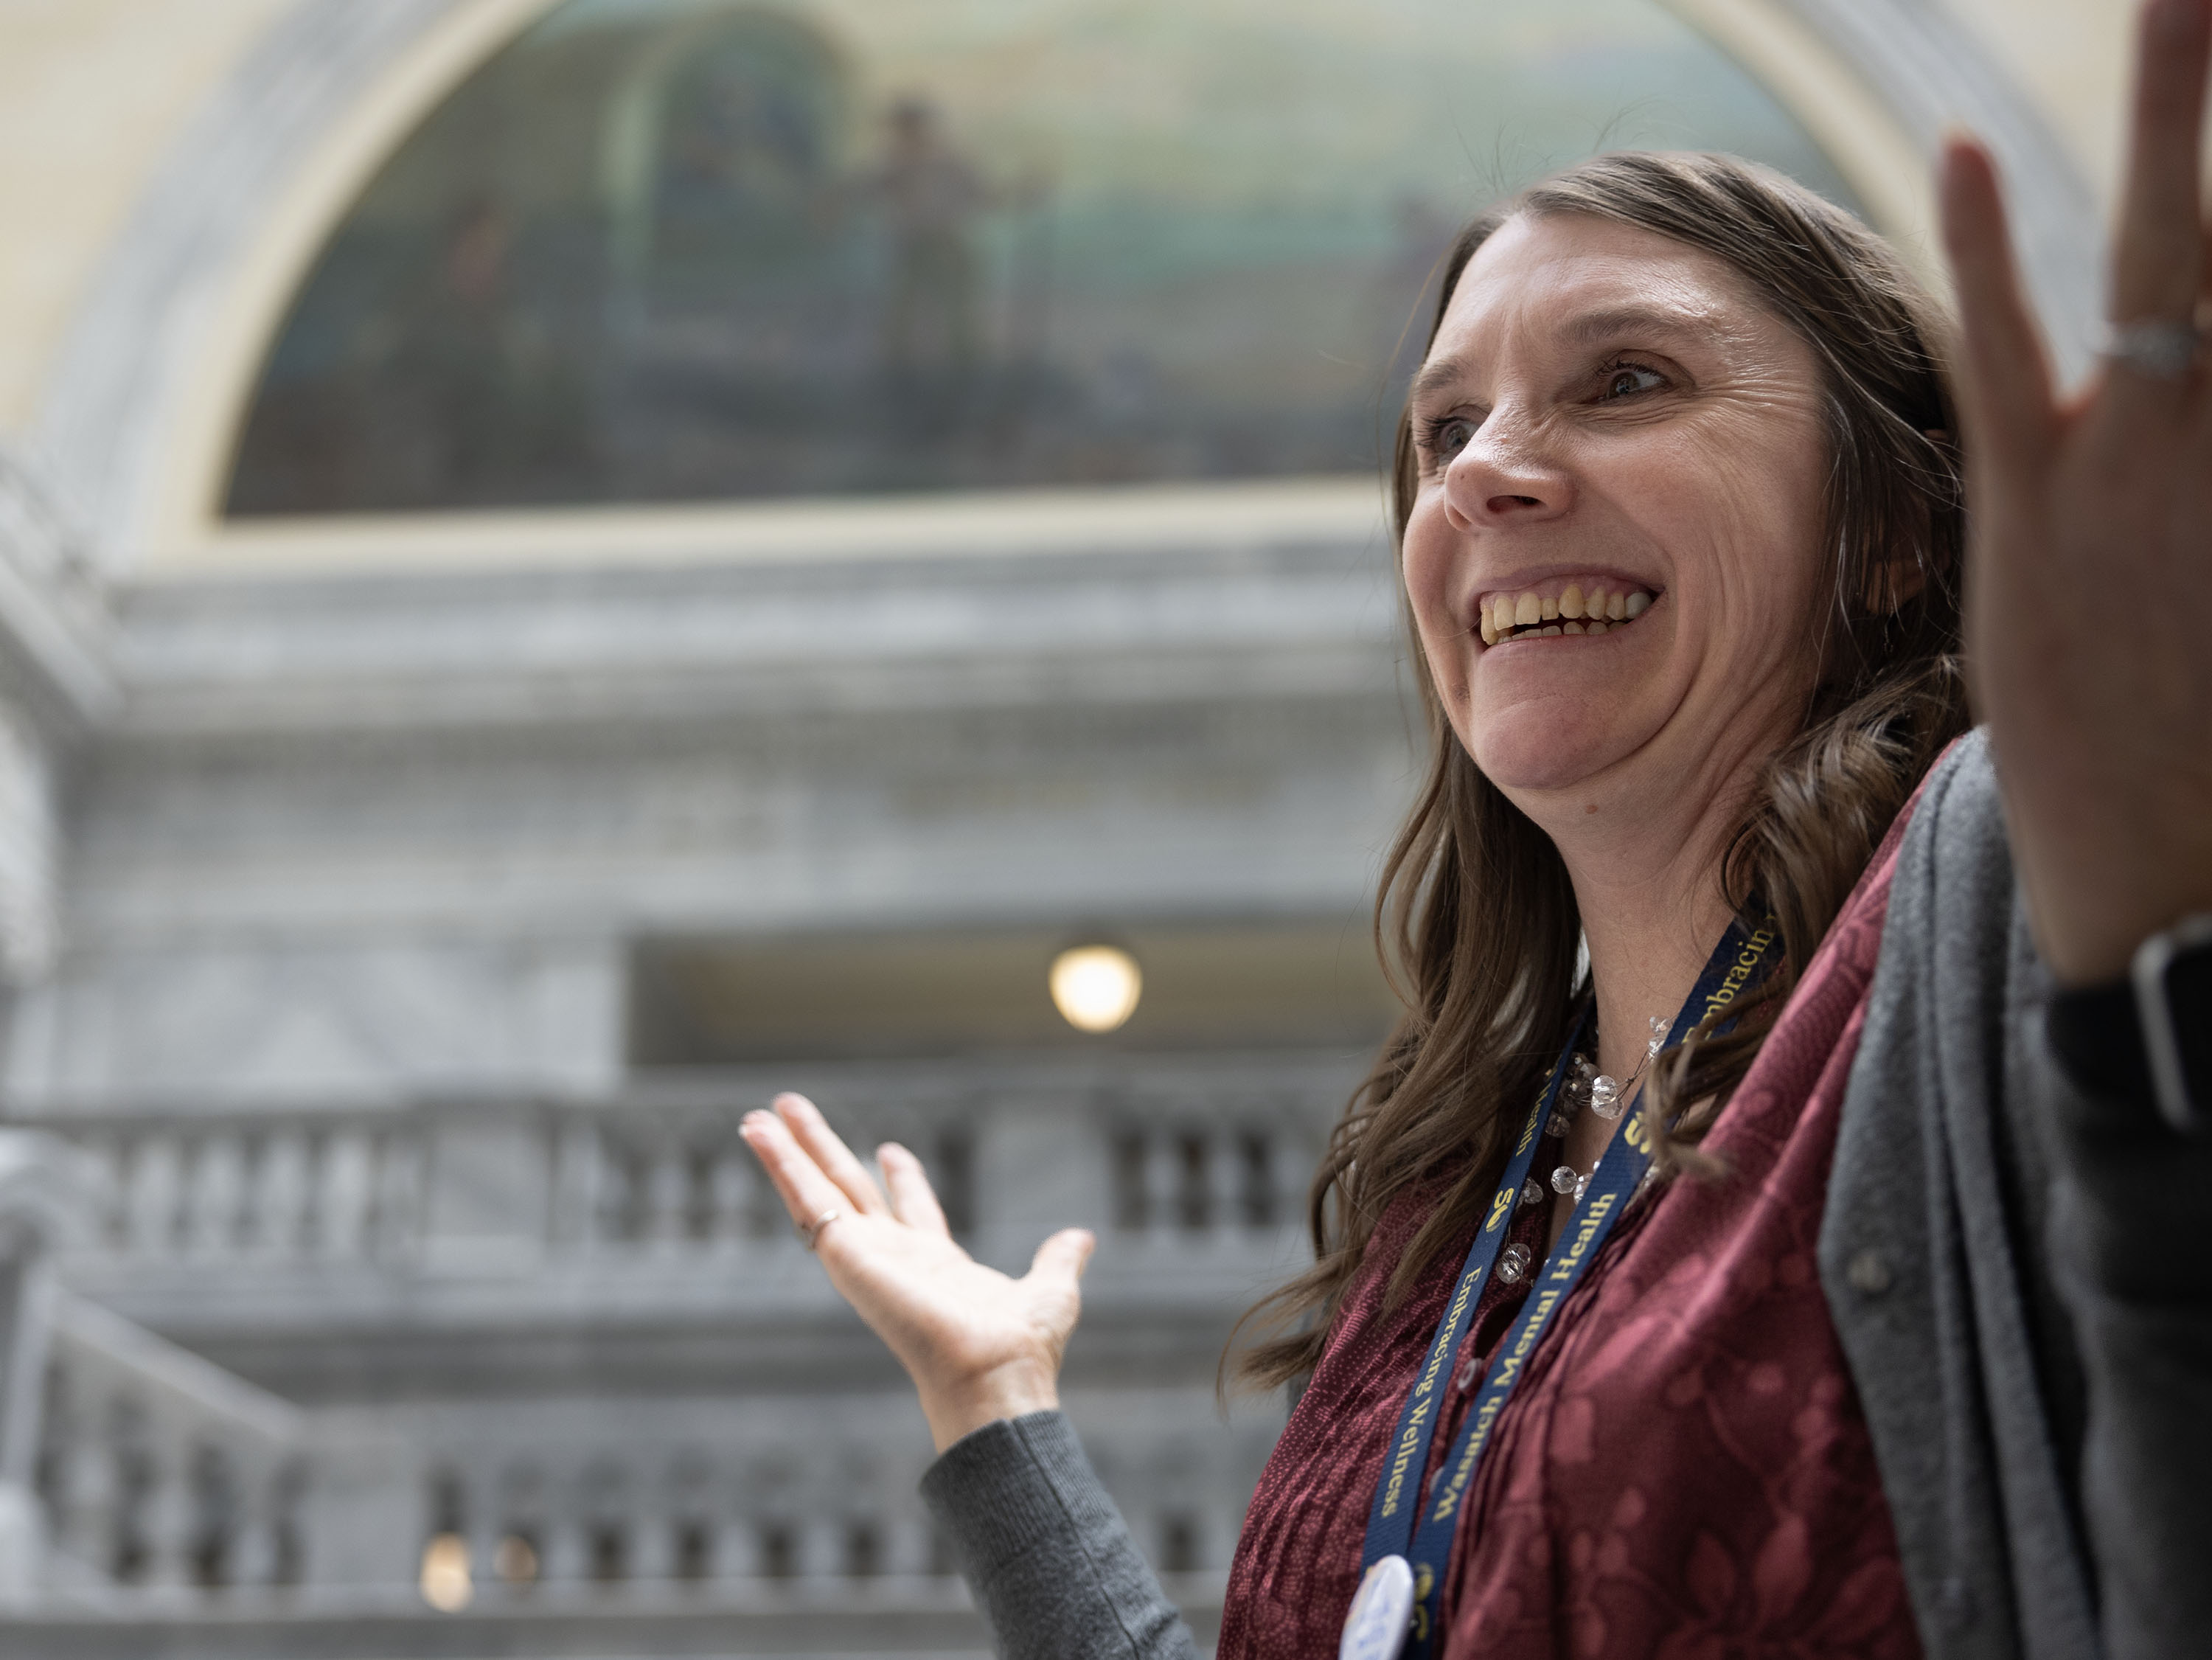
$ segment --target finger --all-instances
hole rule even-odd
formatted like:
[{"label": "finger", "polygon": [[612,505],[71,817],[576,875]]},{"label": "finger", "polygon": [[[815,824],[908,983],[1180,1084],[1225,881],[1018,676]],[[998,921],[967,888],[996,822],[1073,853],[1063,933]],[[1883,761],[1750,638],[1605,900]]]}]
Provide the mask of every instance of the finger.
[{"label": "finger", "polygon": [[740,1125],[740,1135],[764,1167],[795,1225],[805,1228],[829,1211],[850,1209],[849,1198],[823,1172],[811,1156],[795,1140],[786,1123],[771,1113],[757,1111],[748,1114]]},{"label": "finger", "polygon": [[2001,190],[1993,161],[1979,142],[1962,134],[1946,140],[1941,166],[1942,228],[1957,289],[1961,340],[1959,390],[1972,450],[2005,471],[2037,467],[2049,433],[2053,407],[2051,377],[2039,332],[2014,260]]},{"label": "finger", "polygon": [[2113,266],[2113,318],[2119,322],[2191,318],[2197,297],[2203,248],[2199,185],[2199,136],[2204,109],[2208,57],[2212,57],[2212,4],[2206,0],[2149,0],[2140,18],[2135,95]]},{"label": "finger", "polygon": [[1079,1228],[1064,1230],[1044,1241],[1035,1253],[1028,1279],[1047,1285],[1057,1283],[1073,1294],[1096,1246],[1095,1237],[1089,1231]]},{"label": "finger", "polygon": [[817,1108],[805,1096],[787,1092],[775,1097],[771,1108],[821,1170],[863,1213],[888,1214],[890,1207],[871,1174],[830,1127]]},{"label": "finger", "polygon": [[918,1157],[897,1143],[886,1143],[878,1149],[877,1155],[893,1214],[908,1225],[949,1238],[949,1224]]}]

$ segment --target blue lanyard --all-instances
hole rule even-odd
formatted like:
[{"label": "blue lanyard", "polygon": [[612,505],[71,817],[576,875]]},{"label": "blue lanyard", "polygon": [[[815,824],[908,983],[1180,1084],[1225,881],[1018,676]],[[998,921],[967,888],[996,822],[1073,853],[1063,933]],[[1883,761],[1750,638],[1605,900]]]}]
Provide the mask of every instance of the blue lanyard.
[{"label": "blue lanyard", "polygon": [[[1432,1645],[1442,1580],[1473,1478],[1494,1426],[1545,1331],[1595,1257],[1650,1167],[1643,1122],[1632,1116],[1610,1143],[1559,1241],[1536,1278],[1450,1450],[1425,1513],[1414,1517],[1443,1383],[1503,1244],[1545,1122],[1558,1098],[1588,1019],[1585,1010],[1548,1078],[1511,1155],[1391,1439],[1372,1503],[1363,1553],[1364,1570],[1401,1551],[1408,1554],[1414,1585],[1407,1660],[1425,1660]],[[1780,932],[1771,916],[1754,932],[1734,921],[1713,953],[1669,1031],[1668,1045],[1679,1044],[1710,1013],[1718,1013],[1758,980]]]}]

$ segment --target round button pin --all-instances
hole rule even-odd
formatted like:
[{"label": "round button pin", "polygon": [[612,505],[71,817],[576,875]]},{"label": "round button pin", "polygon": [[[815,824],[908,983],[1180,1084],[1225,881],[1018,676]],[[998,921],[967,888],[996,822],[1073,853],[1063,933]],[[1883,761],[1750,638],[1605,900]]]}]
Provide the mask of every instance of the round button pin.
[{"label": "round button pin", "polygon": [[1366,1572],[1347,1614],[1339,1649],[1339,1660],[1397,1660],[1408,1636],[1414,1604],[1414,1576],[1405,1557],[1395,1554],[1383,1557]]}]

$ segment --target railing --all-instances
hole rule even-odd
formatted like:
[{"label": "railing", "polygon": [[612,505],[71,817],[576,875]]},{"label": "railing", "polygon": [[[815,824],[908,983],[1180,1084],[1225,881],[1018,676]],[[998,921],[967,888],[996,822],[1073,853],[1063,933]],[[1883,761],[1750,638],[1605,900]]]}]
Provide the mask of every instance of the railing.
[{"label": "railing", "polygon": [[[104,1292],[140,1274],[170,1280],[206,1266],[250,1278],[257,1270],[453,1276],[489,1260],[557,1274],[566,1266],[669,1268],[796,1251],[781,1203],[736,1134],[743,1113],[769,1096],[765,1081],[701,1079],[595,1102],[458,1101],[389,1109],[52,1114],[36,1121],[86,1155],[91,1219],[68,1262]],[[1268,1239],[1297,1220],[1319,1145],[1349,1083],[1343,1063],[1270,1060],[1249,1065],[1153,1063],[1114,1069],[960,1067],[832,1073],[817,1088],[856,1148],[900,1140],[925,1158],[956,1231],[970,1237],[1079,1220],[1138,1240],[1228,1245]]]},{"label": "railing", "polygon": [[308,1439],[301,1414],[286,1403],[95,1304],[64,1293],[57,1298],[38,1476],[53,1549],[77,1584],[205,1588],[298,1584],[306,1571],[302,1523]]},{"label": "railing", "polygon": [[404,1261],[419,1237],[427,1139],[420,1119],[365,1115],[270,1118],[234,1116],[212,1120],[131,1119],[85,1125],[65,1122],[48,1125],[85,1153],[90,1218],[78,1251],[92,1256],[143,1262],[306,1263]]},{"label": "railing", "polygon": [[[860,1397],[818,1402],[666,1403],[624,1438],[611,1438],[605,1416],[556,1403],[502,1408],[497,1416],[460,1414],[429,1433],[424,1467],[425,1564],[457,1605],[583,1595],[641,1598],[870,1586],[949,1578],[957,1569],[947,1542],[933,1528],[915,1490],[929,1456],[927,1435],[909,1401]],[[1152,1398],[1142,1427],[1107,1420],[1085,1426],[1086,1444],[1143,1546],[1164,1572],[1188,1574],[1225,1570],[1245,1505],[1279,1423],[1262,1413],[1224,1432],[1201,1394]]]},{"label": "railing", "polygon": [[[507,1609],[813,1606],[960,1608],[953,1563],[915,1494],[929,1444],[909,1397],[857,1377],[849,1394],[795,1395],[781,1382],[732,1393],[696,1380],[677,1396],[623,1395],[618,1413],[578,1373],[574,1398],[541,1398],[557,1379],[394,1405],[295,1408],[121,1316],[208,1334],[238,1356],[312,1355],[329,1333],[424,1331],[434,1349],[476,1334],[477,1365],[503,1341],[483,1323],[520,1311],[529,1330],[637,1319],[708,1321],[743,1355],[750,1321],[824,1320],[835,1307],[736,1129],[769,1080],[726,1075],[672,1080],[601,1101],[457,1101],[361,1110],[68,1112],[42,1122],[82,1158],[82,1218],[57,1260],[65,1283],[51,1353],[37,1483],[54,1544],[52,1593],[119,1617],[197,1617],[193,1610]],[[800,1079],[861,1151],[896,1138],[929,1162],[951,1219],[981,1256],[1024,1254],[1049,1227],[1084,1221],[1109,1239],[1091,1286],[1102,1319],[1183,1320],[1206,1353],[1297,1225],[1316,1152],[1349,1083],[1349,1061],[1212,1059],[824,1070]],[[1104,1387],[1071,1405],[1095,1460],[1157,1566],[1200,1589],[1225,1567],[1245,1504],[1280,1419],[1265,1408],[1221,1430],[1208,1388],[1188,1379],[1152,1388]]]}]

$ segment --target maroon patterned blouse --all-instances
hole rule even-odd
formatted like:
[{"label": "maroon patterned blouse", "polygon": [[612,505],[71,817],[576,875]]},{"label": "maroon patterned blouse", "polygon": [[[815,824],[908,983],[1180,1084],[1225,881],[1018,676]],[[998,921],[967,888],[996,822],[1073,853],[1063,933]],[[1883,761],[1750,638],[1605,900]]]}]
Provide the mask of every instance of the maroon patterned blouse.
[{"label": "maroon patterned blouse", "polygon": [[[1889,835],[1705,1146],[1731,1173],[1651,1189],[1626,1216],[1560,1313],[1498,1424],[1456,1540],[1442,1602],[1444,1660],[1758,1656],[1911,1657],[1921,1653],[1871,1444],[1817,1276],[1815,1250],[1845,1082],[1862,1028],[1899,841],[1908,809]],[[1471,1240],[1442,1255],[1404,1304],[1385,1312],[1381,1289],[1435,1190],[1395,1204],[1377,1229],[1359,1284],[1257,1487],[1231,1572],[1220,1660],[1330,1660],[1358,1578],[1370,1502],[1384,1448]],[[1527,1290],[1492,1281],[1483,1298],[1431,1446],[1431,1479]],[[1541,1260],[1548,1205],[1526,1207],[1513,1233]]]}]

